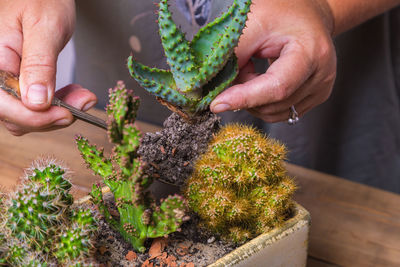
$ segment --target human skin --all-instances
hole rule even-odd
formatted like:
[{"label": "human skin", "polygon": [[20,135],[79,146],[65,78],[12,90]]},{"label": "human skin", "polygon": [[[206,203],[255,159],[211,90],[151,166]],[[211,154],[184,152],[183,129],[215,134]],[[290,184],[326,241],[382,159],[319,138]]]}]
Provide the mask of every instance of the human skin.
[{"label": "human skin", "polygon": [[[268,122],[287,121],[290,106],[294,105],[301,115],[327,99],[331,92],[336,73],[336,56],[331,37],[399,4],[400,0],[381,0],[377,1],[351,0],[342,1],[332,0],[253,0],[254,4],[248,23],[236,52],[239,59],[240,72],[236,85],[228,89],[215,99],[211,105],[211,110],[217,113],[227,110],[247,109],[253,114]],[[7,129],[16,136],[35,131],[47,131],[70,125],[74,121],[71,113],[64,108],[49,106],[54,90],[57,56],[72,35],[75,22],[75,0],[0,0],[0,69],[20,74],[22,103],[0,90],[0,118]],[[55,93],[67,103],[85,111],[96,103],[96,96],[79,85],[70,85]],[[273,63],[265,74],[260,75],[254,72],[254,68],[250,60],[252,56],[267,58]],[[38,93],[28,97],[33,91]]]},{"label": "human skin", "polygon": [[[350,0],[343,1],[335,0],[320,1],[316,0],[254,0],[247,24],[236,51],[239,61],[240,72],[235,84],[217,97],[211,104],[211,110],[216,113],[232,110],[245,109],[255,116],[267,122],[273,122],[286,121],[289,117],[289,109],[293,104],[301,117],[311,109],[327,100],[331,93],[336,74],[336,55],[332,37],[345,31],[399,4],[400,0],[382,0],[378,1]],[[271,64],[266,73],[260,74],[255,72],[251,57],[269,59]]]},{"label": "human skin", "polygon": [[[0,69],[20,75],[20,85],[22,102],[0,90],[0,118],[7,129],[14,135],[21,135],[28,132],[53,130],[58,128],[67,126],[73,122],[73,118],[69,110],[49,105],[54,94],[55,88],[56,63],[58,55],[70,38],[73,32],[75,21],[75,5],[74,0],[0,0]],[[69,104],[83,110],[87,110],[97,102],[96,96],[92,93],[78,85],[70,85],[57,91],[56,95]]]}]

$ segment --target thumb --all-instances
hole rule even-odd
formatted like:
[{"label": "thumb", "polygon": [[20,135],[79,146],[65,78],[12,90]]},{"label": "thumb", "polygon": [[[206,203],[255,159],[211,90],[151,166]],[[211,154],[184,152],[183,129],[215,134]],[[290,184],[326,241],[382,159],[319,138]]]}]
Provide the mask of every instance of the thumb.
[{"label": "thumb", "polygon": [[23,25],[24,38],[21,61],[20,78],[21,98],[25,106],[32,110],[40,111],[49,108],[55,89],[55,81],[57,57],[62,48],[65,44],[65,38],[61,38],[60,33],[56,32],[57,27],[52,27],[48,23],[40,21],[32,26],[27,26]]}]

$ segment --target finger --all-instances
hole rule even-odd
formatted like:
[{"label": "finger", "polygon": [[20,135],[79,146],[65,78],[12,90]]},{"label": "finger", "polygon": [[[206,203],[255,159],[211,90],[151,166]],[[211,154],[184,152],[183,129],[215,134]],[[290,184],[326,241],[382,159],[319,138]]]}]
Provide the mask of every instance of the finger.
[{"label": "finger", "polygon": [[51,131],[63,128],[66,126],[61,126],[51,125],[51,126],[39,129],[28,129],[18,125],[8,122],[3,122],[3,124],[5,127],[12,135],[17,136],[21,136],[31,132],[44,132]]},{"label": "finger", "polygon": [[[73,122],[73,118],[71,113],[67,110],[61,107],[53,106],[46,111],[40,112],[33,111],[25,107],[22,102],[10,95],[0,90],[0,118],[9,122],[17,125],[24,129],[31,131],[35,131],[47,128],[52,125],[61,126],[67,126]],[[3,103],[7,103],[6,105]]]},{"label": "finger", "polygon": [[[269,104],[258,107],[258,111],[266,115],[269,114],[276,114],[280,113],[285,112],[293,105],[297,106],[301,101],[309,96],[312,89],[316,87],[314,80],[311,76],[310,79],[300,88],[295,91],[291,96],[286,99],[285,100]],[[321,90],[324,88],[317,87]]]},{"label": "finger", "polygon": [[288,120],[290,114],[289,109],[286,111],[281,112],[272,114],[264,114],[263,112],[256,108],[257,109],[250,109],[248,110],[252,115],[261,119],[266,122],[270,123],[274,123]]},{"label": "finger", "polygon": [[57,97],[62,100],[66,103],[78,109],[85,111],[89,110],[91,108],[97,104],[97,98],[95,94],[84,88],[79,85],[75,84],[71,84],[57,91],[56,94]]},{"label": "finger", "polygon": [[253,79],[261,74],[255,72],[255,68],[253,63],[254,62],[250,61],[242,68],[241,68],[237,77],[235,80],[235,84],[241,84]]},{"label": "finger", "polygon": [[[264,115],[271,114],[269,115],[285,112],[293,105],[298,103],[308,95],[310,94],[310,90],[315,82],[312,75],[305,83],[302,87],[297,90],[288,98],[282,101],[277,102],[257,107],[258,112]],[[239,74],[237,79],[239,83],[245,83],[253,79],[259,75],[259,74],[254,73],[254,65],[249,63],[244,69],[243,73]],[[252,68],[248,65],[253,65]]]},{"label": "finger", "polygon": [[312,98],[316,100],[315,106],[324,102],[328,99],[331,93],[335,76],[335,72],[331,72],[328,67],[328,71],[320,70],[315,72],[315,75],[310,76],[310,78],[305,82],[303,86],[298,89],[288,98],[284,100],[279,102],[273,103],[259,107],[259,111],[266,115],[267,114],[271,114],[280,113],[286,111],[293,105],[297,106],[301,101],[312,95],[316,96]]},{"label": "finger", "polygon": [[22,48],[22,35],[14,30],[10,29],[6,26],[2,26],[0,29],[0,70],[8,71],[16,75],[19,74],[20,62],[20,56]]},{"label": "finger", "polygon": [[231,110],[253,108],[259,106],[284,100],[293,94],[310,76],[316,68],[310,58],[305,57],[304,49],[300,44],[295,44],[289,45],[282,50],[281,55],[268,69],[266,73],[255,78],[243,84],[236,85],[226,90],[217,97],[211,104],[211,110],[216,113]]},{"label": "finger", "polygon": [[[15,112],[12,110],[8,109],[9,118],[6,118],[6,120],[3,124],[11,134],[18,136],[24,135],[29,132],[38,132],[49,131],[62,128],[72,123],[72,120],[63,118],[59,119],[57,118],[49,120],[36,120],[35,124],[21,124],[21,121],[32,121],[29,119],[24,120],[19,117],[25,116],[22,112],[16,119],[9,115]],[[56,92],[57,96],[62,99],[67,103],[79,109],[86,111],[97,103],[97,99],[95,95],[88,90],[81,87],[80,85],[72,84],[61,89]],[[46,116],[47,118],[51,118],[43,113],[41,113],[41,116]],[[10,105],[21,104],[19,103],[10,103]],[[67,110],[63,109],[66,113],[70,113]],[[5,117],[5,115],[0,115],[0,117]],[[13,98],[4,101],[12,100],[13,102]],[[15,121],[17,123],[9,122],[11,121]],[[30,114],[31,112],[29,109],[28,111]]]},{"label": "finger", "polygon": [[12,135],[17,136],[21,136],[27,133],[24,129],[19,126],[18,126],[15,124],[8,122],[4,121],[3,124],[5,127]]},{"label": "finger", "polygon": [[303,116],[313,108],[321,103],[322,103],[320,96],[316,95],[310,95],[304,99],[296,106],[296,110],[301,118]]},{"label": "finger", "polygon": [[[31,10],[30,13],[25,15],[22,24],[24,36],[21,64],[20,75],[21,97],[24,104],[29,108],[37,111],[49,108],[54,92],[55,83],[56,65],[58,55],[66,43],[65,32],[59,20],[51,17],[49,13],[42,13],[37,10]],[[35,6],[36,9],[40,7]]]},{"label": "finger", "polygon": [[[286,121],[289,119],[291,111],[290,112],[290,107],[283,111],[281,111],[274,113],[266,113],[264,108],[262,107],[258,108],[254,108],[249,110],[250,113],[259,118],[267,122],[274,123],[279,122]],[[293,105],[300,118],[304,116],[307,112],[317,105],[318,105],[319,101],[318,102],[319,96],[309,95],[301,101],[295,105]]]}]

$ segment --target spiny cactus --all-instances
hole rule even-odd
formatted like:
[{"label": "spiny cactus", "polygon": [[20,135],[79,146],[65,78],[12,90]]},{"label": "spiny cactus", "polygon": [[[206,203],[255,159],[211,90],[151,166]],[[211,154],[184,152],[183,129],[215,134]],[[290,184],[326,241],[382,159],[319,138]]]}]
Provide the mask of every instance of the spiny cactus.
[{"label": "spiny cactus", "polygon": [[3,256],[0,260],[0,265],[11,266],[21,266],[40,267],[47,266],[46,262],[40,254],[39,252],[30,250],[30,248],[24,243],[9,235],[6,248]]},{"label": "spiny cactus", "polygon": [[194,174],[189,178],[185,192],[189,205],[203,220],[206,225],[223,236],[236,242],[242,242],[274,227],[282,223],[290,211],[292,203],[291,198],[295,188],[294,182],[287,175],[283,163],[286,153],[285,147],[277,142],[266,137],[250,126],[230,125],[224,127],[215,137],[209,146],[208,151],[196,162]]},{"label": "spiny cactus", "polygon": [[[6,244],[6,234],[5,230],[0,230],[0,266],[4,264],[6,264],[5,258],[7,249]],[[0,188],[0,229],[5,229],[5,225],[6,215],[5,217],[6,211],[5,199],[5,194],[1,191],[2,189]]]},{"label": "spiny cactus", "polygon": [[161,0],[159,4],[158,24],[162,43],[170,70],[162,70],[145,66],[135,61],[132,56],[128,58],[128,67],[133,78],[137,80],[142,87],[159,98],[170,106],[189,115],[205,110],[216,96],[226,88],[236,78],[238,71],[237,59],[233,53],[246,22],[252,0],[235,0],[229,10],[203,28],[196,34],[191,42],[187,41],[184,35],[174,22],[166,0]]},{"label": "spiny cactus", "polygon": [[[1,247],[2,255],[1,263],[16,266],[44,266],[48,264],[61,264],[78,262],[82,261],[88,256],[91,245],[90,238],[96,227],[96,223],[89,211],[76,210],[72,207],[73,199],[70,190],[72,185],[65,177],[66,172],[65,168],[61,167],[53,160],[40,160],[35,162],[32,168],[28,170],[18,189],[14,194],[9,196],[4,206],[5,216],[1,231],[4,235],[4,241]],[[69,240],[64,240],[68,232],[79,233],[74,236],[68,236]],[[66,242],[71,246],[65,246]],[[62,248],[64,253],[60,254]]]},{"label": "spiny cactus", "polygon": [[113,217],[104,202],[100,185],[94,185],[91,194],[94,203],[98,205],[105,218],[113,228],[120,232],[126,241],[130,242],[135,249],[141,252],[145,250],[144,243],[147,238],[154,238],[167,235],[178,230],[184,218],[185,203],[180,196],[171,196],[164,200],[157,206],[155,200],[151,198],[147,190],[153,179],[143,173],[143,164],[137,156],[137,150],[139,146],[141,136],[139,131],[134,125],[136,114],[139,104],[139,99],[133,95],[132,91],[126,89],[123,83],[119,82],[116,88],[110,91],[110,103],[107,107],[109,140],[115,144],[111,157],[106,157],[101,149],[89,144],[88,140],[82,137],[77,137],[76,142],[83,158],[90,169],[103,178],[104,183],[110,188],[113,194],[120,218]]},{"label": "spiny cactus", "polygon": [[7,225],[18,239],[25,241],[32,248],[38,250],[44,250],[48,252],[51,246],[49,243],[49,236],[55,233],[57,228],[53,227],[68,220],[65,210],[72,204],[73,200],[72,195],[68,194],[72,184],[62,176],[65,174],[63,169],[54,165],[50,165],[42,169],[37,169],[33,170],[32,174],[27,177],[28,182],[23,184],[20,190],[16,193],[11,205],[8,210],[9,214],[8,218]]},{"label": "spiny cactus", "polygon": [[66,259],[84,259],[83,255],[88,255],[91,247],[90,232],[92,232],[96,229],[95,225],[95,221],[92,215],[90,210],[73,210],[70,216],[71,225],[60,231],[59,237],[59,241],[56,245],[56,248],[54,254],[59,261],[62,262]]}]

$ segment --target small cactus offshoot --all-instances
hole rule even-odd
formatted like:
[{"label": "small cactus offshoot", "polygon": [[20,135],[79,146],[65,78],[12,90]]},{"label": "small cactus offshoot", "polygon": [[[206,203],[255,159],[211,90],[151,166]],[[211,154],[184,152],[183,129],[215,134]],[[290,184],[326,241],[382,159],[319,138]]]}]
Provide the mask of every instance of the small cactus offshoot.
[{"label": "small cactus offshoot", "polygon": [[[4,216],[1,224],[2,228],[3,242],[0,241],[0,263],[16,266],[42,266],[54,264],[79,263],[89,256],[89,251],[92,247],[91,242],[91,237],[96,228],[96,223],[89,211],[76,210],[72,206],[74,197],[70,194],[71,184],[67,178],[65,168],[61,167],[53,160],[39,160],[34,163],[32,168],[28,170],[17,191],[8,197],[3,206]],[[71,231],[78,234],[69,236],[69,240],[65,242],[65,234]],[[61,247],[65,252],[59,258]],[[73,244],[67,247],[64,243]]]},{"label": "small cactus offshoot", "polygon": [[167,235],[178,230],[183,220],[185,211],[185,203],[181,196],[171,196],[164,200],[158,206],[147,190],[153,181],[152,177],[145,175],[143,169],[143,164],[136,154],[140,143],[141,134],[134,124],[139,103],[139,99],[133,95],[132,91],[126,89],[123,83],[119,82],[116,88],[110,91],[109,103],[107,107],[108,121],[108,134],[110,141],[115,144],[111,157],[106,157],[101,149],[89,144],[88,140],[82,137],[77,137],[76,142],[83,158],[90,169],[103,178],[103,182],[110,188],[114,197],[119,216],[113,216],[104,202],[100,185],[94,185],[91,194],[93,202],[97,205],[107,221],[115,230],[119,231],[126,241],[132,244],[135,250],[142,252],[145,250],[144,243],[147,238],[154,238]]},{"label": "small cactus offshoot", "polygon": [[174,22],[166,0],[161,0],[159,4],[158,22],[160,36],[170,70],[162,70],[145,66],[135,61],[132,56],[128,58],[128,67],[133,78],[145,89],[159,98],[164,103],[175,111],[180,111],[190,116],[206,109],[215,97],[231,84],[238,74],[237,58],[233,53],[246,22],[252,0],[235,0],[229,10],[204,27],[196,34],[191,42],[187,41],[184,35]]},{"label": "small cactus offshoot", "polygon": [[287,175],[283,163],[286,153],[285,147],[276,141],[270,139],[251,127],[236,125],[228,125],[223,128],[210,143],[208,151],[196,162],[194,174],[189,178],[185,192],[190,208],[200,216],[206,226],[225,237],[235,242],[242,242],[274,227],[282,223],[290,212],[292,204],[291,197],[295,189],[295,184]]}]

